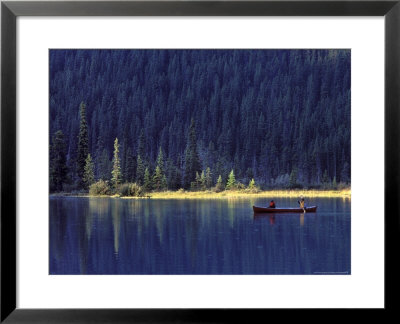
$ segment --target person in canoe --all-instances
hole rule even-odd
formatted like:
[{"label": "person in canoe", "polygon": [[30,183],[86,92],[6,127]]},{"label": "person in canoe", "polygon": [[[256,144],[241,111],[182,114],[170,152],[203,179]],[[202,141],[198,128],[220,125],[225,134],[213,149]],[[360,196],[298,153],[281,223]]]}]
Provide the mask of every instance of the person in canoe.
[{"label": "person in canoe", "polygon": [[298,201],[298,204],[300,205],[300,209],[301,207],[304,211],[305,213],[306,209],[304,197],[301,197],[300,201]]},{"label": "person in canoe", "polygon": [[270,204],[269,202],[269,207],[267,208],[276,208],[276,206],[274,200],[271,200]]}]

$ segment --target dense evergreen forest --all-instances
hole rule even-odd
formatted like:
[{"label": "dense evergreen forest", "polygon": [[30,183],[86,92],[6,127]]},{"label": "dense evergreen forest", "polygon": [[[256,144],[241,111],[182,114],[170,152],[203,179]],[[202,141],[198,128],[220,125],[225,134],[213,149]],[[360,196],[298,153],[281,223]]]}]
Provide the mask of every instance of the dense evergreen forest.
[{"label": "dense evergreen forest", "polygon": [[127,182],[144,186],[146,190],[199,188],[200,183],[208,189],[221,182],[225,185],[234,177],[236,183],[248,185],[251,180],[263,189],[296,187],[317,188],[350,183],[350,129],[351,119],[350,98],[351,50],[50,50],[49,60],[50,122],[50,192],[88,189],[93,182],[104,180],[116,185]]}]

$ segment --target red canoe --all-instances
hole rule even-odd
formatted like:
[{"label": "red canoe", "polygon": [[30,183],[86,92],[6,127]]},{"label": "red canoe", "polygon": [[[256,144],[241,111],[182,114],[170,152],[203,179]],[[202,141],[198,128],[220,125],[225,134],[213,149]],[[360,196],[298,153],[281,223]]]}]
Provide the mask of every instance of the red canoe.
[{"label": "red canoe", "polygon": [[[253,211],[256,213],[302,213],[305,211],[301,208],[273,208],[261,207],[253,206]],[[309,206],[311,207],[306,207],[306,212],[316,212],[317,208],[317,206]]]}]

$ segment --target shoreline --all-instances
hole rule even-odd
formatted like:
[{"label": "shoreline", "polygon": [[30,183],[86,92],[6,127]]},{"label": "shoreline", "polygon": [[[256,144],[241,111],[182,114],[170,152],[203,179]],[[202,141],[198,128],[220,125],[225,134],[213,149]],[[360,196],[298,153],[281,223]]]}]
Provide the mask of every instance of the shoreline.
[{"label": "shoreline", "polygon": [[102,195],[76,194],[60,193],[50,194],[50,197],[73,197],[96,198],[109,198],[132,199],[228,199],[251,198],[264,198],[268,197],[273,198],[297,198],[301,196],[307,197],[336,198],[351,199],[351,189],[343,189],[341,190],[266,190],[258,192],[234,191],[223,191],[218,193],[211,191],[173,191],[153,192],[149,193],[142,197],[137,197],[113,195]]}]

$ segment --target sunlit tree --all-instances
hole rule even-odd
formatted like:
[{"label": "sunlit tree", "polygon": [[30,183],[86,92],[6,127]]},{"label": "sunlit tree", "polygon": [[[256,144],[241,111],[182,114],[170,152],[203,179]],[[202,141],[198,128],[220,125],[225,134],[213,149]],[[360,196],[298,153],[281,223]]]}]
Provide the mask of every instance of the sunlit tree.
[{"label": "sunlit tree", "polygon": [[119,149],[118,138],[116,138],[114,142],[114,149],[113,166],[111,174],[112,174],[111,181],[113,188],[117,188],[120,184],[122,180],[122,176],[120,162],[119,153]]}]

